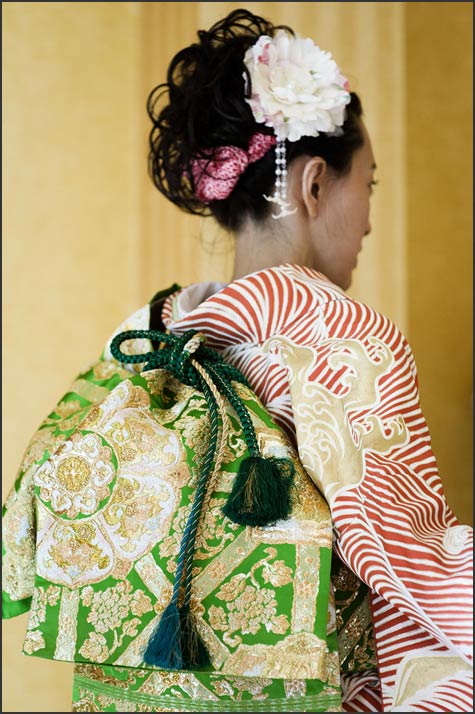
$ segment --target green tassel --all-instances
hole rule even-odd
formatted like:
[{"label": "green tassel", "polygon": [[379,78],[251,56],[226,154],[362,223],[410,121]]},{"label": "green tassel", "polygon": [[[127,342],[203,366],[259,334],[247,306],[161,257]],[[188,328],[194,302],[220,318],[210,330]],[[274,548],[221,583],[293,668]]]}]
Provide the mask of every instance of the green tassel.
[{"label": "green tassel", "polygon": [[171,602],[163,612],[158,626],[152,635],[147,646],[144,656],[144,662],[159,667],[166,669],[177,670],[183,668],[183,659],[181,647],[181,627],[179,610],[174,602]]},{"label": "green tassel", "polygon": [[194,615],[189,608],[185,607],[180,610],[181,632],[181,645],[184,667],[186,669],[194,669],[208,666],[211,664],[208,652],[198,632]]},{"label": "green tassel", "polygon": [[242,461],[234,481],[231,493],[223,509],[224,514],[233,521],[241,525],[258,526],[272,525],[278,520],[288,518],[292,509],[291,496],[291,488],[293,484],[294,466],[291,460],[287,459],[270,458],[266,459],[260,456],[250,456]]}]

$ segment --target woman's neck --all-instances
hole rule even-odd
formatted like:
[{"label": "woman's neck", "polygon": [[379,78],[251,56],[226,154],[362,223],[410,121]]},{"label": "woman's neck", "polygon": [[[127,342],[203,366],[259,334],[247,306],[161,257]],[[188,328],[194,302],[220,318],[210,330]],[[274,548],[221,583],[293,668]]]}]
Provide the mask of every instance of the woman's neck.
[{"label": "woman's neck", "polygon": [[267,268],[286,263],[306,264],[307,258],[305,244],[300,227],[293,221],[286,219],[275,220],[271,218],[263,224],[258,224],[249,222],[244,225],[242,229],[235,234],[235,254],[233,279],[237,279],[254,272]]}]

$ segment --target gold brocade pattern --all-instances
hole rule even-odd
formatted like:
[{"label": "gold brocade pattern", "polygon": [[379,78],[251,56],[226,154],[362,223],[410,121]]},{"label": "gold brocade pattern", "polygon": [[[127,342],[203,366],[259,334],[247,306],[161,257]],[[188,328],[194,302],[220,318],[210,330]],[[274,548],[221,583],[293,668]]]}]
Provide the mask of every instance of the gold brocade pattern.
[{"label": "gold brocade pattern", "polygon": [[401,415],[392,416],[384,421],[375,415],[363,416],[380,401],[380,379],[389,372],[394,362],[390,349],[380,339],[368,337],[368,348],[358,340],[342,339],[320,343],[320,352],[329,351],[326,360],[328,370],[338,377],[339,387],[331,390],[309,377],[316,361],[316,353],[312,348],[300,346],[285,337],[269,338],[264,347],[265,351],[278,349],[289,372],[289,384],[299,447],[299,455],[306,470],[330,502],[341,488],[360,483],[364,475],[364,455],[366,448],[381,454],[389,453],[394,447],[406,444],[409,437],[408,430]]},{"label": "gold brocade pattern", "polygon": [[342,672],[354,672],[376,668],[377,664],[372,619],[370,608],[370,596],[368,587],[357,578],[336,555],[333,555],[331,579],[336,601],[336,623],[338,634],[338,646]]},{"label": "gold brocade pattern", "polygon": [[36,521],[34,504],[35,494],[33,480],[35,467],[31,466],[24,474],[17,491],[13,488],[5,503],[5,509],[2,533],[4,551],[2,567],[2,587],[7,594],[20,600],[30,596],[34,589],[35,571],[35,535]]},{"label": "gold brocade pattern", "polygon": [[54,606],[58,602],[61,592],[60,588],[55,586],[50,586],[46,588],[40,586],[35,590],[33,595],[27,631],[24,644],[24,651],[28,654],[32,654],[40,649],[44,646],[44,637],[40,629],[46,620],[47,605]]},{"label": "gold brocade pattern", "polygon": [[103,444],[98,435],[76,433],[62,446],[54,456],[43,464],[36,472],[35,481],[40,490],[40,497],[45,502],[50,502],[53,510],[60,514],[65,514],[69,519],[73,519],[80,513],[89,514],[97,510],[100,502],[108,496],[109,492],[108,486],[114,478],[115,472],[111,449]]},{"label": "gold brocade pattern", "polygon": [[274,680],[270,678],[255,676],[237,676],[208,672],[175,672],[160,670],[151,672],[146,670],[94,665],[80,664],[75,666],[73,711],[165,711],[240,712],[307,711],[328,712],[341,711],[341,707],[333,689],[329,686],[315,689],[312,680]]},{"label": "gold brocade pattern", "polygon": [[248,574],[240,573],[223,584],[217,592],[217,598],[226,604],[222,607],[211,606],[209,612],[209,621],[212,629],[223,632],[223,641],[233,647],[242,641],[241,636],[235,633],[249,633],[256,634],[265,623],[266,629],[277,634],[285,634],[291,625],[286,615],[277,613],[278,609],[273,589],[262,587],[256,579],[257,571],[262,568],[261,578],[265,581],[280,587],[292,581],[292,571],[281,561],[275,561],[272,565],[268,565],[277,554],[276,549],[270,548],[265,551],[268,555],[266,559],[261,559],[254,564]]},{"label": "gold brocade pattern", "polygon": [[[58,435],[60,443],[44,453],[44,461],[31,468],[28,499],[11,511],[11,522],[23,518],[34,504],[37,521],[30,524],[29,537],[35,536],[35,578],[33,603],[24,649],[27,654],[113,667],[121,682],[128,670],[141,671],[144,652],[171,594],[180,543],[193,501],[197,478],[205,454],[211,426],[203,396],[159,370],[125,375],[105,366],[96,366],[74,383],[85,394],[84,382],[104,379],[89,395],[108,394],[87,406],[82,396],[70,391],[46,423],[75,424]],[[207,684],[188,673],[168,688],[171,698],[210,699],[265,700],[272,689],[279,709],[285,697],[283,680],[309,680],[324,689],[333,707],[339,703],[339,683],[335,678],[336,635],[327,632],[329,567],[331,556],[331,520],[328,507],[303,470],[285,435],[273,423],[250,389],[239,387],[253,420],[262,455],[292,459],[296,469],[291,517],[266,528],[243,527],[224,517],[222,511],[241,461],[248,453],[236,412],[228,405],[221,405],[220,419],[224,442],[220,467],[215,470],[198,530],[194,553],[191,608],[214,669]],[[89,691],[91,684],[79,686],[75,709],[131,711],[115,691],[123,686],[100,681],[101,687],[111,686],[113,690]],[[134,705],[137,711],[146,706],[140,697],[157,695],[157,673],[148,666],[140,683],[141,693]],[[302,690],[295,683],[296,702]],[[302,697],[321,695],[306,690]]]},{"label": "gold brocade pattern", "polygon": [[296,564],[294,578],[294,585],[296,596],[294,600],[292,611],[292,628],[294,632],[305,631],[308,627],[309,623],[313,621],[315,617],[318,592],[319,588],[319,579],[315,576],[319,571],[319,561],[315,561],[315,552],[304,545],[299,545],[296,550]]},{"label": "gold brocade pattern", "polygon": [[[187,476],[184,451],[176,434],[160,426],[148,413],[149,396],[145,390],[126,381],[117,386],[110,399],[93,409],[81,426],[93,431],[75,433],[63,447],[39,469],[36,476],[42,500],[51,504],[51,511],[42,511],[40,529],[46,533],[39,546],[39,570],[44,578],[76,587],[104,579],[110,573],[125,576],[135,560],[152,548],[160,533],[168,533],[176,498],[174,488],[183,484]],[[72,471],[78,459],[90,469],[91,478],[84,481],[82,471],[78,479]],[[73,519],[78,513],[88,515],[97,512],[93,520],[68,523],[62,516]],[[65,479],[64,473],[75,479],[73,489]],[[156,472],[163,474],[161,487],[157,488]]]},{"label": "gold brocade pattern", "polygon": [[309,679],[313,678],[324,679],[327,673],[327,659],[328,653],[325,642],[310,633],[291,634],[276,645],[269,645],[241,646],[236,653],[228,658],[222,671],[232,673],[236,671],[241,671],[246,675],[279,677],[285,679]]},{"label": "gold brocade pattern", "polygon": [[70,661],[74,656],[76,644],[76,624],[79,606],[79,592],[76,590],[63,589],[61,595],[59,619],[59,628],[58,637],[56,641],[55,658],[61,660]]}]

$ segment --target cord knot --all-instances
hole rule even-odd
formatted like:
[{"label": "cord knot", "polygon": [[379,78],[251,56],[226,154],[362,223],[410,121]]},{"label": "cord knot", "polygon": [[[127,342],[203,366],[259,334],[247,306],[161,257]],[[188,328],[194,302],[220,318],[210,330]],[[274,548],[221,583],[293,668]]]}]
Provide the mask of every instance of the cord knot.
[{"label": "cord knot", "polygon": [[169,346],[169,352],[168,357],[171,370],[179,380],[186,384],[196,386],[196,372],[191,363],[192,358],[199,356],[197,354],[206,337],[200,333],[190,330],[174,340]]},{"label": "cord knot", "polygon": [[183,347],[183,352],[188,352],[190,355],[197,351],[200,346],[206,341],[206,336],[202,333],[197,332],[193,335]]}]

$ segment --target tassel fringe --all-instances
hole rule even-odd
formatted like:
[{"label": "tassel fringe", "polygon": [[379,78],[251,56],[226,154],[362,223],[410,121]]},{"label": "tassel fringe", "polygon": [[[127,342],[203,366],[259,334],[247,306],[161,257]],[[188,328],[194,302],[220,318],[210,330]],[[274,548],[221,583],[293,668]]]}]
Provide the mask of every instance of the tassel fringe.
[{"label": "tassel fringe", "polygon": [[149,641],[144,654],[144,662],[165,669],[178,670],[183,668],[183,658],[182,653],[180,613],[175,603],[171,602],[164,610],[158,626]]},{"label": "tassel fringe", "polygon": [[234,480],[231,493],[223,509],[223,513],[234,522],[242,525],[259,526],[273,525],[277,520],[288,518],[292,509],[291,492],[295,470],[292,461],[288,459],[266,458],[259,456],[250,456],[241,462],[239,470]]},{"label": "tassel fringe", "polygon": [[185,669],[194,669],[209,666],[211,663],[208,652],[198,632],[196,624],[196,620],[189,608],[182,608],[180,611],[181,633],[181,645],[183,661],[183,665]]}]

